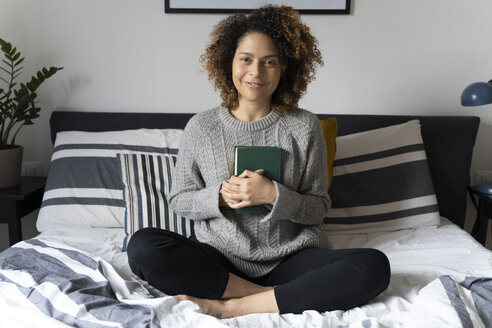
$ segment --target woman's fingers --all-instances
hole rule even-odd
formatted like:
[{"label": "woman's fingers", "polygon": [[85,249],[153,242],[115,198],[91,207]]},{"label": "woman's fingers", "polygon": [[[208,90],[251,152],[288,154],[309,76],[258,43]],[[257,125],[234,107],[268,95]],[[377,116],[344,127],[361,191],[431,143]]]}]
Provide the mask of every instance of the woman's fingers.
[{"label": "woman's fingers", "polygon": [[227,205],[228,206],[232,208],[234,208],[232,207],[240,202],[241,202],[241,195],[240,195],[236,193],[231,193],[225,190],[221,190],[220,193],[221,193],[221,197]]},{"label": "woman's fingers", "polygon": [[246,170],[242,172],[239,176],[236,177],[240,178],[247,178],[252,177],[256,174],[260,174],[263,175],[264,173],[264,169],[260,169],[255,171]]},{"label": "woman's fingers", "polygon": [[223,181],[221,188],[222,197],[228,206],[235,209],[258,204],[271,203],[275,200],[276,194],[272,181],[264,176],[263,177],[264,169],[254,171],[246,170],[238,176],[233,176],[228,180]]},{"label": "woman's fingers", "polygon": [[247,202],[242,201],[240,202],[234,203],[230,203],[228,204],[230,208],[234,209],[238,209],[249,206],[251,205]]},{"label": "woman's fingers", "polygon": [[236,193],[240,190],[240,186],[236,184],[229,182],[229,180],[224,180],[222,184],[221,191],[226,191],[230,193]]},{"label": "woman's fingers", "polygon": [[221,190],[220,192],[226,201],[229,200],[241,200],[241,195],[237,193],[232,193],[226,190]]}]

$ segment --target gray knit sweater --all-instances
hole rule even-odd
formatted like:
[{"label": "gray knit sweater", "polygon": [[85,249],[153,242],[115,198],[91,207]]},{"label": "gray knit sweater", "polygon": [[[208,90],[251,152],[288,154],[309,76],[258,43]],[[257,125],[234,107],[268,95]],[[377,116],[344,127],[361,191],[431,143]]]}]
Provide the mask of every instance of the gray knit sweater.
[{"label": "gray knit sweater", "polygon": [[[318,118],[310,112],[300,109],[286,115],[273,110],[264,118],[251,122],[243,122],[233,117],[226,108],[217,107],[207,111],[197,114],[188,121],[180,148],[170,196],[170,205],[175,212],[194,221],[194,228],[197,239],[214,247],[222,253],[242,272],[252,277],[257,277],[268,273],[286,256],[307,247],[329,247],[320,223],[331,204],[327,191],[328,187],[327,162],[325,141]],[[276,201],[270,213],[266,214],[238,214],[230,208],[219,208],[219,191],[223,180],[229,179],[233,172],[234,146],[256,145],[276,146],[282,149],[281,182],[274,182],[277,193]]]}]

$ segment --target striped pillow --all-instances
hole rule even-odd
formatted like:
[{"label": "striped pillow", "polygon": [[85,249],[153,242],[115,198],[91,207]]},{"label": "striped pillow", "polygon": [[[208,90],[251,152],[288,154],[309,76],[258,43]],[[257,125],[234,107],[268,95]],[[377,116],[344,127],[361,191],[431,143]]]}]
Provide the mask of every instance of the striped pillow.
[{"label": "striped pillow", "polygon": [[175,232],[187,237],[192,234],[192,222],[174,213],[169,206],[167,199],[171,188],[171,179],[173,174],[177,156],[167,155],[133,154],[117,154],[117,157],[121,171],[121,177],[124,187],[124,197],[126,205],[125,220],[125,231],[126,235],[123,245],[123,251],[125,251],[129,241],[134,232],[142,228],[149,227],[155,227]]},{"label": "striped pillow", "polygon": [[38,217],[37,226],[38,230],[42,231],[62,226],[93,227],[124,227],[125,203],[123,197],[121,178],[116,157],[116,153],[134,153],[177,154],[183,130],[171,129],[160,130],[154,129],[130,130],[106,132],[90,132],[70,131],[57,133],[41,209]]},{"label": "striped pillow", "polygon": [[417,119],[406,123],[344,136],[337,137],[337,150],[334,163],[334,175],[330,194],[332,201],[332,207],[324,220],[327,233],[360,233],[380,231],[388,231],[440,224],[440,219],[437,201],[420,130],[420,123]]}]

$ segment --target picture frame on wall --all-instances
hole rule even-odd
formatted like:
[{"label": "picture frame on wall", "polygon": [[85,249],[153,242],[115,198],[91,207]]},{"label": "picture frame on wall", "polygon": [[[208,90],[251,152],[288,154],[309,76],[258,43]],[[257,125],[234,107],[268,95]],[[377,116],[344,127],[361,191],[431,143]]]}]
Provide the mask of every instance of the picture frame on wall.
[{"label": "picture frame on wall", "polygon": [[350,8],[351,0],[283,0],[279,1],[257,0],[242,1],[236,0],[165,0],[165,13],[225,13],[248,12],[268,4],[279,5],[287,5],[292,7],[301,14],[350,14]]}]

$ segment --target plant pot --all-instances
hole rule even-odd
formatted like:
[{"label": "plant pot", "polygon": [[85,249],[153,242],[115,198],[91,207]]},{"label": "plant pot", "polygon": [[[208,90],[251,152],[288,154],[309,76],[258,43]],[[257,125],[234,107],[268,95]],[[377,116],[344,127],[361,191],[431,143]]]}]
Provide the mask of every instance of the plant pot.
[{"label": "plant pot", "polygon": [[8,148],[0,149],[0,188],[4,188],[13,187],[19,185],[20,183],[21,170],[23,153],[23,146],[13,145]]}]

